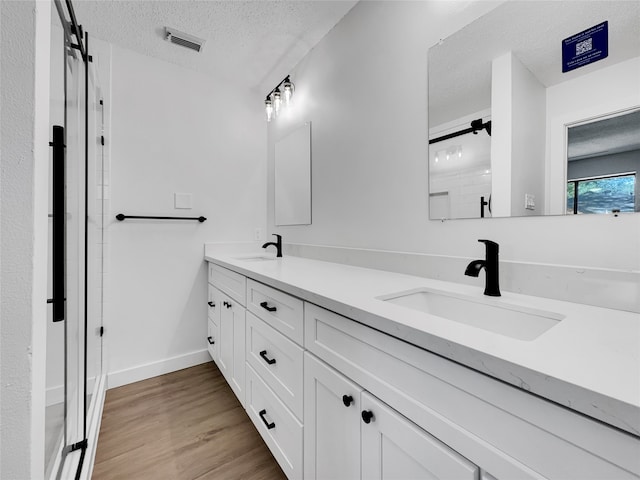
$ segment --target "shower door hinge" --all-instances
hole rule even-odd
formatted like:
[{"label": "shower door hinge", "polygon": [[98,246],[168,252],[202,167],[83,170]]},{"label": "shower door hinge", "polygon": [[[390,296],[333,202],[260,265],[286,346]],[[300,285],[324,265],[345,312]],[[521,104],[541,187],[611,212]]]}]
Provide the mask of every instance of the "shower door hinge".
[{"label": "shower door hinge", "polygon": [[100,99],[99,104],[102,105],[104,104],[103,99]]},{"label": "shower door hinge", "polygon": [[92,63],[93,62],[93,58],[92,55],[87,55],[88,61],[88,62]]},{"label": "shower door hinge", "polygon": [[103,135],[99,138],[101,138],[101,145],[104,146],[105,144],[105,138]]},{"label": "shower door hinge", "polygon": [[104,328],[105,327],[101,326],[97,330],[98,335],[101,337],[104,335]]}]

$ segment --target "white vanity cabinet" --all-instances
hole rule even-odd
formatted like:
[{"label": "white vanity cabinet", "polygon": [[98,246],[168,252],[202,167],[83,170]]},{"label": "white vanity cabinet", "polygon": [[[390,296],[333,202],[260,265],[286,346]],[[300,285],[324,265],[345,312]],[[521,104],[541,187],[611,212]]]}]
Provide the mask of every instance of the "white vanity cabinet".
[{"label": "white vanity cabinet", "polygon": [[[593,480],[640,479],[640,442],[638,438],[411,344],[411,339],[401,340],[265,284],[265,274],[259,282],[213,263],[209,267],[210,294],[209,335],[216,340],[210,351],[272,453],[289,479],[324,479],[453,478],[463,480],[521,480],[530,479]],[[474,351],[461,351],[468,356]]]},{"label": "white vanity cabinet", "polygon": [[363,389],[306,351],[304,358],[304,476],[305,480],[335,479],[361,479],[360,447],[361,401],[360,396]]},{"label": "white vanity cabinet", "polygon": [[336,478],[373,480],[378,479],[439,479],[478,480],[478,468],[357,385],[312,355],[305,353],[305,426],[304,453],[305,479],[310,480]]},{"label": "white vanity cabinet", "polygon": [[246,394],[246,411],[288,478],[293,479],[303,479],[303,326],[303,302],[298,298],[248,278],[246,286],[247,317],[246,322],[246,344],[245,348],[247,369]]},{"label": "white vanity cabinet", "polygon": [[218,354],[219,336],[218,326],[219,324],[219,309],[215,297],[215,288],[210,283],[208,286],[208,295],[207,308],[208,312],[207,331],[207,349],[212,359],[217,363]]},{"label": "white vanity cabinet", "polygon": [[[397,443],[404,435],[414,435],[415,443],[421,432],[437,439],[437,445],[444,444],[473,463],[498,479],[529,479],[606,480],[640,478],[640,444],[636,438],[467,368],[312,304],[305,302],[305,348],[393,409],[392,414],[385,413],[384,431],[375,433],[376,442],[384,442],[384,437],[401,450]],[[365,441],[363,436],[362,478],[380,478],[365,468],[369,463],[365,458]],[[385,428],[394,418],[403,418],[410,425]],[[373,468],[388,460],[385,453],[373,457]],[[375,403],[375,398],[362,395],[361,408],[366,410],[368,402]]]},{"label": "white vanity cabinet", "polygon": [[215,331],[215,335],[209,335],[215,342],[209,350],[214,356],[214,360],[243,407],[245,403],[245,332],[246,310],[244,306],[245,298],[243,287],[246,283],[245,277],[232,271],[210,263],[209,268],[209,328]]},{"label": "white vanity cabinet", "polygon": [[478,478],[479,468],[367,392],[364,392],[361,397],[362,418],[361,431],[361,452],[362,478],[369,480],[402,479],[441,479],[474,480]]}]

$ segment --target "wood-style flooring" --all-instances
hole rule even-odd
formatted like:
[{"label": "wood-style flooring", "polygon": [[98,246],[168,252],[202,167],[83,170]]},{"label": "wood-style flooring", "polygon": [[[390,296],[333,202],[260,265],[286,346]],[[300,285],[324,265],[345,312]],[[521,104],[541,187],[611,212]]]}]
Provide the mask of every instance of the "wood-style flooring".
[{"label": "wood-style flooring", "polygon": [[277,480],[286,478],[215,364],[211,362],[107,391],[92,480],[172,479],[177,480],[213,479],[220,480]]}]

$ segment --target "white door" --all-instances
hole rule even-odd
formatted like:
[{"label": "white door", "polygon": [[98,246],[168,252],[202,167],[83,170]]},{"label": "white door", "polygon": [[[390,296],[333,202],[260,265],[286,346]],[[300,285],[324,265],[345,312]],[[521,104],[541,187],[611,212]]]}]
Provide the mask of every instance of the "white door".
[{"label": "white door", "polygon": [[362,389],[309,353],[304,353],[304,479],[332,480],[360,479],[360,395]]},{"label": "white door", "polygon": [[475,480],[479,477],[479,468],[395,411],[365,391],[361,397],[362,480],[418,480],[436,479]]}]

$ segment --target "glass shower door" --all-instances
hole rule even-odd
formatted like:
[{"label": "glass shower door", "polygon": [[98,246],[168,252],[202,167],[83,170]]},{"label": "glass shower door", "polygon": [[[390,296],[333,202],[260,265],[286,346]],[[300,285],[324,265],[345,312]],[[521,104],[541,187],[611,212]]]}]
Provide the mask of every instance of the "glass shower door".
[{"label": "glass shower door", "polygon": [[87,334],[87,266],[88,262],[87,239],[87,193],[88,156],[87,143],[87,59],[81,40],[81,28],[76,27],[71,3],[54,0],[52,16],[54,24],[51,30],[51,92],[50,118],[52,130],[50,225],[50,297],[48,301],[51,305],[47,327],[47,392],[45,454],[45,478],[59,478],[62,471],[75,473],[82,461],[82,455],[68,456],[72,452],[85,449],[87,436],[86,416],[87,364],[86,354]]},{"label": "glass shower door", "polygon": [[85,408],[84,385],[85,370],[84,351],[86,304],[86,241],[85,237],[86,219],[86,198],[85,133],[86,124],[85,113],[86,93],[84,83],[85,65],[80,52],[68,44],[66,50],[65,64],[66,88],[66,174],[65,183],[66,205],[66,243],[65,247],[66,267],[66,291],[65,342],[66,376],[65,396],[66,404],[66,420],[65,441],[67,452],[76,448],[85,438]]},{"label": "glass shower door", "polygon": [[[49,205],[48,232],[49,236],[48,269],[48,290],[47,339],[45,434],[45,478],[49,478],[60,459],[64,441],[65,411],[64,393],[65,371],[65,326],[64,322],[54,322],[53,303],[53,188],[49,189]],[[52,3],[52,18],[55,23],[51,28],[50,113],[50,125],[55,125],[63,128],[65,124],[65,48],[64,27]],[[54,155],[53,145],[50,154],[49,185],[53,185],[53,173],[55,168],[61,168],[55,162],[61,162],[61,158]]]}]

